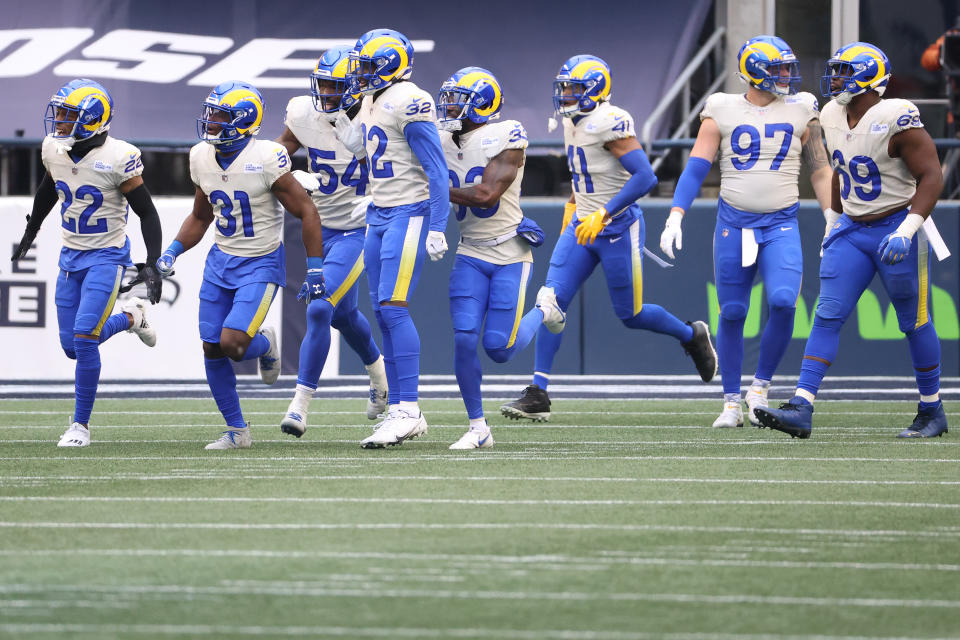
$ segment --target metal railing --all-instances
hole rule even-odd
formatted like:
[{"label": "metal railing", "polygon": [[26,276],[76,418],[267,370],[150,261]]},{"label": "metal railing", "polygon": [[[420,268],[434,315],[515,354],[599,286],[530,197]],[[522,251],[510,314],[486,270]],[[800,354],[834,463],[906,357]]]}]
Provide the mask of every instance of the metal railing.
[{"label": "metal railing", "polygon": [[[678,96],[682,97],[685,112],[678,127],[668,139],[673,140],[679,139],[681,135],[690,137],[690,124],[702,108],[705,99],[719,88],[724,79],[725,66],[720,70],[703,97],[699,99],[695,105],[691,105],[690,79],[708,57],[723,46],[723,39],[726,29],[721,26],[716,29],[681,72],[645,122],[641,130],[641,141],[647,149],[652,149],[654,127],[668,114]],[[666,152],[653,162],[654,171],[661,165],[671,150],[668,147]]]}]

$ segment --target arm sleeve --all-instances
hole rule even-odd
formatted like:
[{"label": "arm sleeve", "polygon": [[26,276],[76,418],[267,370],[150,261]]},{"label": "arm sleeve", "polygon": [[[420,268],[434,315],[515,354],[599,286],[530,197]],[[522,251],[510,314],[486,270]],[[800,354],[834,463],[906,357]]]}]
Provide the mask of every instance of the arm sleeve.
[{"label": "arm sleeve", "polygon": [[155,264],[161,253],[162,233],[160,219],[146,185],[142,184],[126,194],[125,197],[130,206],[141,220],[141,231],[147,251],[146,264],[151,265]]},{"label": "arm sleeve", "polygon": [[449,175],[448,170],[441,146],[437,129],[433,122],[417,121],[408,123],[403,130],[412,150],[419,160],[428,178],[429,184],[431,217],[430,230],[442,232],[445,228],[449,211]]},{"label": "arm sleeve", "polygon": [[636,149],[625,154],[618,159],[621,163],[632,175],[620,190],[605,206],[608,213],[614,215],[653,189],[658,182],[651,165],[643,149]]},{"label": "arm sleeve", "polygon": [[712,163],[703,158],[695,157],[690,157],[677,183],[673,200],[672,207],[677,207],[687,211],[698,194],[705,178],[710,170]]},{"label": "arm sleeve", "polygon": [[36,192],[31,213],[27,224],[26,233],[35,237],[39,230],[44,220],[58,200],[58,196],[52,179],[48,173],[45,173]]}]

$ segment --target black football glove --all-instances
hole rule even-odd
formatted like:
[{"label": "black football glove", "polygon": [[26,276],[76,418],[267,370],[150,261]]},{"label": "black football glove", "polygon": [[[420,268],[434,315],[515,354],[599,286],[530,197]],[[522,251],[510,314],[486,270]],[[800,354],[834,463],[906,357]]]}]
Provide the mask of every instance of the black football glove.
[{"label": "black football glove", "polygon": [[11,261],[17,261],[24,257],[31,247],[36,237],[36,232],[31,233],[29,229],[25,231],[23,236],[18,245],[12,254]]},{"label": "black football glove", "polygon": [[162,284],[162,278],[154,264],[145,264],[140,273],[147,290],[147,295],[149,300],[152,304],[156,304],[161,300]]}]

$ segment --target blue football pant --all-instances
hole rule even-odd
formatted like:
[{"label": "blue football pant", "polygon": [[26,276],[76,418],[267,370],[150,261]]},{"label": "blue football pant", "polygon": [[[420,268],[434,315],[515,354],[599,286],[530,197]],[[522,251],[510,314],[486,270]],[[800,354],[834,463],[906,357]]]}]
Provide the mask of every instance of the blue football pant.
[{"label": "blue football pant", "polygon": [[358,354],[365,365],[371,364],[380,357],[380,352],[373,339],[369,324],[358,308],[358,280],[363,270],[364,228],[346,231],[325,230],[324,245],[324,276],[328,294],[326,298],[311,300],[307,308],[307,330],[300,347],[297,383],[315,389],[329,352],[331,326],[340,331],[349,345]]},{"label": "blue football pant", "polygon": [[[802,282],[802,251],[799,230],[796,222],[753,229],[741,229],[717,222],[714,239],[714,265],[720,316],[717,338],[717,347],[719,366],[725,394],[740,393],[744,345],[743,333],[754,279],[758,271],[764,284],[769,316],[762,335],[756,377],[763,380],[771,380],[788,346],[792,336],[796,305]],[[758,245],[757,261],[749,267],[742,267],[742,232],[753,232]]]},{"label": "blue football pant", "polygon": [[372,306],[383,336],[383,354],[389,389],[389,403],[394,404],[404,401],[418,401],[420,341],[418,333],[407,308],[380,304],[389,301],[407,302],[417,285],[426,254],[425,243],[430,221],[429,216],[399,216],[384,224],[368,225],[363,253]]},{"label": "blue football pant", "polygon": [[812,329],[805,348],[798,387],[816,395],[828,367],[835,360],[839,347],[840,330],[875,275],[879,275],[895,309],[899,327],[907,337],[919,390],[922,395],[932,395],[939,390],[940,359],[941,351],[939,339],[929,315],[928,302],[929,265],[930,259],[928,243],[920,233],[913,238],[909,254],[896,265],[882,264],[877,248],[882,238],[896,229],[906,214],[892,216],[871,224],[852,223],[853,228],[837,237],[825,249],[820,269],[821,291]]},{"label": "blue football pant", "polygon": [[450,309],[455,335],[455,374],[470,419],[483,418],[481,390],[482,370],[478,354],[482,326],[482,344],[487,355],[497,363],[507,362],[530,343],[542,322],[543,313],[535,308],[523,316],[527,288],[532,272],[532,263],[520,262],[504,265],[493,264],[476,258],[457,254],[451,275],[449,287]]},{"label": "blue football pant", "polygon": [[101,369],[101,364],[98,347],[99,343],[113,335],[121,328],[125,329],[129,324],[124,314],[115,314],[124,317],[120,318],[111,315],[118,293],[125,267],[117,264],[103,264],[72,272],[60,271],[57,281],[55,297],[61,346],[68,358],[76,360],[75,375],[75,411],[73,420],[82,424],[88,424],[94,403]]},{"label": "blue football pant", "polygon": [[[566,311],[573,297],[598,264],[602,266],[606,278],[608,291],[617,317],[630,329],[644,329],[673,336],[682,342],[692,339],[692,329],[660,306],[643,303],[643,282],[642,261],[645,230],[643,217],[640,217],[621,234],[598,237],[592,245],[577,245],[575,233],[576,224],[567,225],[552,253],[545,286],[554,288],[559,306]],[[534,384],[546,389],[554,357],[560,346],[562,334],[554,334],[542,326],[538,331],[535,356]]]}]

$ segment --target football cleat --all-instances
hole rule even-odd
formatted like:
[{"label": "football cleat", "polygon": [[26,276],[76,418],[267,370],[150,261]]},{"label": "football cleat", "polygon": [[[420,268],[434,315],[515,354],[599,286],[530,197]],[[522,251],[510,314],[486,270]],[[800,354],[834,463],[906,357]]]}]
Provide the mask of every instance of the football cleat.
[{"label": "football cleat", "polygon": [[743,427],[744,425],[742,408],[739,402],[728,402],[724,404],[723,411],[714,422],[712,426],[716,428],[724,428]]},{"label": "football cleat", "polygon": [[268,339],[270,346],[268,351],[258,358],[258,363],[259,373],[262,380],[265,384],[271,385],[275,383],[279,377],[281,365],[281,360],[280,347],[277,338],[275,329],[271,327],[259,329],[259,332]]},{"label": "football cleat", "polygon": [[767,428],[780,431],[801,439],[806,439],[810,437],[812,430],[812,416],[814,409],[812,404],[802,402],[796,397],[787,402],[780,405],[779,409],[773,409],[761,407],[757,407],[755,412],[759,422],[759,428]]},{"label": "football cleat", "polygon": [[558,304],[554,288],[543,286],[538,292],[535,306],[543,312],[543,325],[550,331],[555,334],[561,333],[564,330],[566,318],[565,314]]},{"label": "football cleat", "polygon": [[284,417],[281,421],[280,426],[282,432],[299,438],[304,434],[307,426],[307,412],[295,401],[290,404]]},{"label": "football cleat", "polygon": [[57,444],[58,447],[85,447],[90,445],[91,439],[89,428],[84,426],[78,422],[74,422],[63,434]]},{"label": "football cleat", "polygon": [[470,429],[457,441],[449,446],[449,450],[463,450],[483,448],[491,448],[495,444],[489,429],[481,431],[479,430]]},{"label": "football cleat", "polygon": [[898,438],[927,438],[938,437],[948,432],[947,420],[941,401],[935,408],[923,409],[918,404],[918,412],[911,426],[897,435]]},{"label": "football cleat", "polygon": [[531,384],[522,391],[519,399],[501,406],[501,414],[505,417],[518,420],[524,418],[537,422],[541,421],[545,422],[549,420],[551,403],[546,390],[542,389],[535,384]]},{"label": "football cleat", "polygon": [[369,388],[369,395],[366,410],[366,415],[369,420],[375,420],[386,411],[388,403],[388,390],[380,390],[372,386]]},{"label": "football cleat", "polygon": [[710,382],[716,374],[718,365],[717,355],[711,340],[709,326],[703,321],[686,322],[693,330],[693,335],[689,342],[682,343],[684,350],[693,359],[699,374],[704,382]]},{"label": "football cleat", "polygon": [[427,432],[428,425],[421,411],[416,414],[398,408],[389,412],[386,418],[375,432],[361,442],[361,447],[367,449],[383,448],[387,445],[399,445],[408,439],[415,438]]},{"label": "football cleat", "polygon": [[132,318],[128,331],[136,334],[144,344],[150,347],[155,347],[157,339],[156,331],[148,322],[146,318],[146,304],[144,300],[136,297],[130,297],[121,307],[122,312],[129,314]]},{"label": "football cleat", "polygon": [[240,429],[231,428],[223,432],[220,438],[205,446],[205,450],[226,450],[231,449],[250,448],[252,441],[249,425],[247,427]]},{"label": "football cleat", "polygon": [[760,426],[755,414],[755,409],[759,407],[768,408],[769,404],[767,395],[769,389],[762,389],[751,386],[746,393],[744,400],[748,409],[747,416],[750,422],[755,426]]}]

